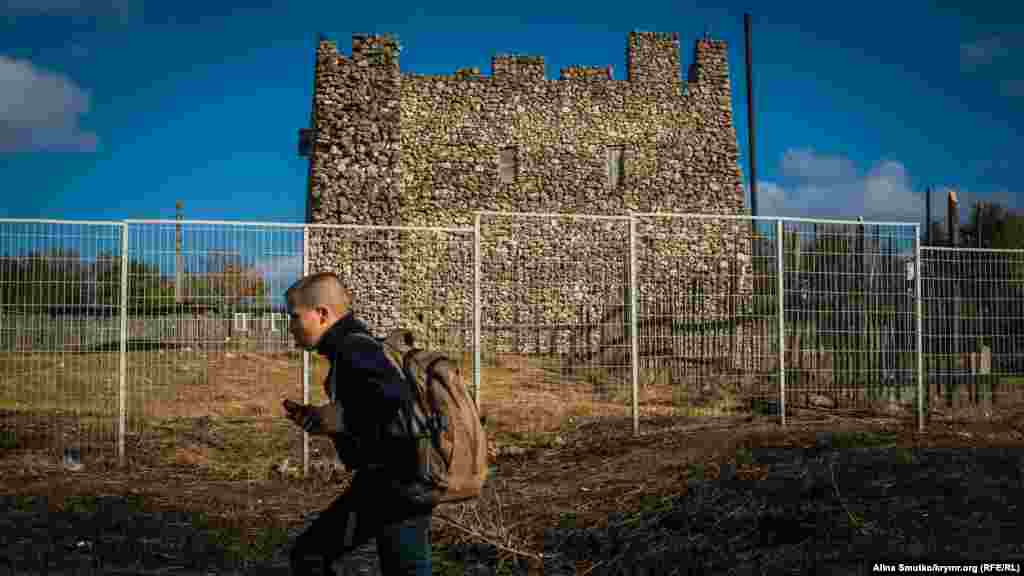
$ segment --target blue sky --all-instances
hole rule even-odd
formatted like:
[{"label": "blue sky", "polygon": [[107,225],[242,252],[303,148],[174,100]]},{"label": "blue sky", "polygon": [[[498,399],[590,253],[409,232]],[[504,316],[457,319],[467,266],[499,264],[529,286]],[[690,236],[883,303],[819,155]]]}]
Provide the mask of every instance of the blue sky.
[{"label": "blue sky", "polygon": [[[316,34],[323,33],[348,53],[352,33],[395,33],[402,44],[401,66],[406,73],[445,74],[474,65],[489,74],[490,56],[500,52],[544,55],[549,78],[566,64],[613,65],[615,78],[624,79],[626,34],[633,29],[681,33],[684,68],[691,61],[693,40],[706,31],[729,42],[735,117],[745,181],[748,161],[742,14],[753,14],[760,214],[920,221],[925,187],[959,189],[962,200],[993,199],[1024,209],[1024,187],[1013,169],[1024,146],[1024,67],[1014,65],[1024,54],[1024,10],[1019,3],[906,2],[860,3],[852,7],[832,3],[670,2],[609,3],[599,2],[432,3],[266,2],[267,7],[248,7],[220,2],[120,0],[5,0],[0,6],[0,218],[118,219],[173,218],[175,200],[184,201],[186,218],[297,222],[303,219],[307,161],[296,154],[296,131],[309,123]],[[939,215],[939,193],[932,210]]]}]

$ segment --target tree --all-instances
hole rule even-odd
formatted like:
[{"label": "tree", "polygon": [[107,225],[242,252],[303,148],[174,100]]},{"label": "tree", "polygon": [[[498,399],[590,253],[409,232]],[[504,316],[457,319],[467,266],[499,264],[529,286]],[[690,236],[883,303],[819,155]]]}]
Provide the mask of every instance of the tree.
[{"label": "tree", "polygon": [[[44,251],[34,251],[21,255],[6,254],[0,257],[0,306],[29,313],[64,312],[111,313],[121,305],[122,276],[122,258],[110,252],[103,252],[93,259],[83,258],[79,251],[57,248]],[[237,308],[265,307],[267,302],[266,281],[254,267],[245,267],[237,255],[214,255],[209,256],[205,273],[191,277],[191,303]],[[180,308],[175,305],[173,276],[164,275],[157,263],[133,259],[128,262],[128,307],[131,314],[159,314],[170,313]]]},{"label": "tree", "polygon": [[979,247],[979,227],[980,229],[980,247],[1004,249],[1008,248],[1019,249],[1024,249],[1024,215],[1009,210],[998,202],[979,202],[972,207],[969,221],[962,229],[962,245],[970,247]]},{"label": "tree", "polygon": [[188,273],[186,296],[190,302],[200,303],[232,310],[265,308],[268,302],[267,283],[262,272],[254,266],[246,266],[239,254],[227,252],[211,252],[199,261],[193,270]]}]

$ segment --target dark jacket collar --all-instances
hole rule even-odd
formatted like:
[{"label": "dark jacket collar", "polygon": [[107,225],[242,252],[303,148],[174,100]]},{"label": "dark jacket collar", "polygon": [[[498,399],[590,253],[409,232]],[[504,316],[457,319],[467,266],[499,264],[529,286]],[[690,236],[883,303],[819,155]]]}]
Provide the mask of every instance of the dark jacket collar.
[{"label": "dark jacket collar", "polygon": [[335,322],[321,337],[315,348],[318,353],[329,358],[333,358],[338,348],[348,334],[357,331],[369,333],[367,326],[361,321],[356,319],[353,312],[349,311],[347,314]]}]

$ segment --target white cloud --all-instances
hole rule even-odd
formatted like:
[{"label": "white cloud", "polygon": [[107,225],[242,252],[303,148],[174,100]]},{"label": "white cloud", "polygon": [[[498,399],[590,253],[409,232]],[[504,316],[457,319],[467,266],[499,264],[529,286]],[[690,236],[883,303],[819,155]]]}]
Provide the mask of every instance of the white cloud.
[{"label": "white cloud", "polygon": [[856,172],[853,162],[846,158],[839,156],[817,155],[812,149],[789,149],[784,155],[782,161],[782,171],[785,176],[818,182],[837,181],[849,180]]},{"label": "white cloud", "polygon": [[48,150],[77,151],[96,151],[97,137],[95,133],[83,131],[79,125],[79,117],[89,111],[90,103],[89,94],[68,77],[37,68],[27,61],[0,56],[0,153]]},{"label": "white cloud", "polygon": [[790,149],[783,155],[782,173],[794,183],[789,186],[774,182],[759,182],[759,214],[764,215],[850,219],[863,217],[867,220],[906,221],[918,221],[923,213],[921,195],[913,192],[906,169],[901,163],[893,161],[881,161],[865,174],[859,174],[851,160],[842,156],[819,154],[810,149]]},{"label": "white cloud", "polygon": [[[785,213],[785,190],[781,187],[774,183],[766,181],[758,181],[758,215],[779,215]],[[748,186],[747,196],[749,199],[749,188]]]},{"label": "white cloud", "polygon": [[302,276],[302,255],[272,257],[261,260],[255,267],[255,272],[263,277],[274,292],[273,296],[279,296],[278,292],[282,292]]}]

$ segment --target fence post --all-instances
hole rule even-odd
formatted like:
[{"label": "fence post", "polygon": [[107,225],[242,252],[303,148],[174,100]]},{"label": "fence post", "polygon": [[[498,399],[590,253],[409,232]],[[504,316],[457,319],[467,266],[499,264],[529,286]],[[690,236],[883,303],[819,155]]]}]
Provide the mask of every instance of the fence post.
[{"label": "fence post", "polygon": [[631,211],[629,221],[629,281],[628,298],[630,330],[631,360],[632,400],[633,431],[635,436],[639,434],[638,388],[639,378],[639,364],[637,292],[636,249],[636,220],[635,216]]},{"label": "fence post", "polygon": [[122,235],[121,240],[120,326],[119,347],[119,406],[118,429],[117,451],[119,466],[124,467],[126,462],[125,445],[127,407],[127,394],[128,390],[127,379],[128,296],[129,248],[128,223],[122,223],[121,228]]},{"label": "fence post", "polygon": [[[310,352],[303,348],[303,404],[310,404],[310,381],[311,375]],[[303,277],[309,274],[310,263],[309,252],[309,233],[310,229],[307,224],[303,229],[302,272]],[[310,438],[308,433],[303,429],[303,476],[308,478],[310,465],[310,449],[309,451]]]},{"label": "fence post", "polygon": [[916,362],[917,384],[918,431],[924,432],[924,373],[923,350],[923,331],[922,327],[923,319],[922,287],[923,265],[921,255],[920,226],[915,224],[914,235],[914,266],[916,333]]},{"label": "fence post", "polygon": [[481,404],[481,397],[480,393],[481,387],[481,314],[481,240],[480,236],[481,224],[481,214],[477,212],[474,216],[474,291],[473,314],[473,378],[474,398],[479,413]]},{"label": "fence post", "polygon": [[781,218],[776,221],[777,271],[777,291],[778,319],[779,327],[778,331],[779,345],[779,379],[780,401],[780,414],[782,427],[786,427],[785,380],[785,319],[784,278],[784,247],[783,243],[784,223]]}]

